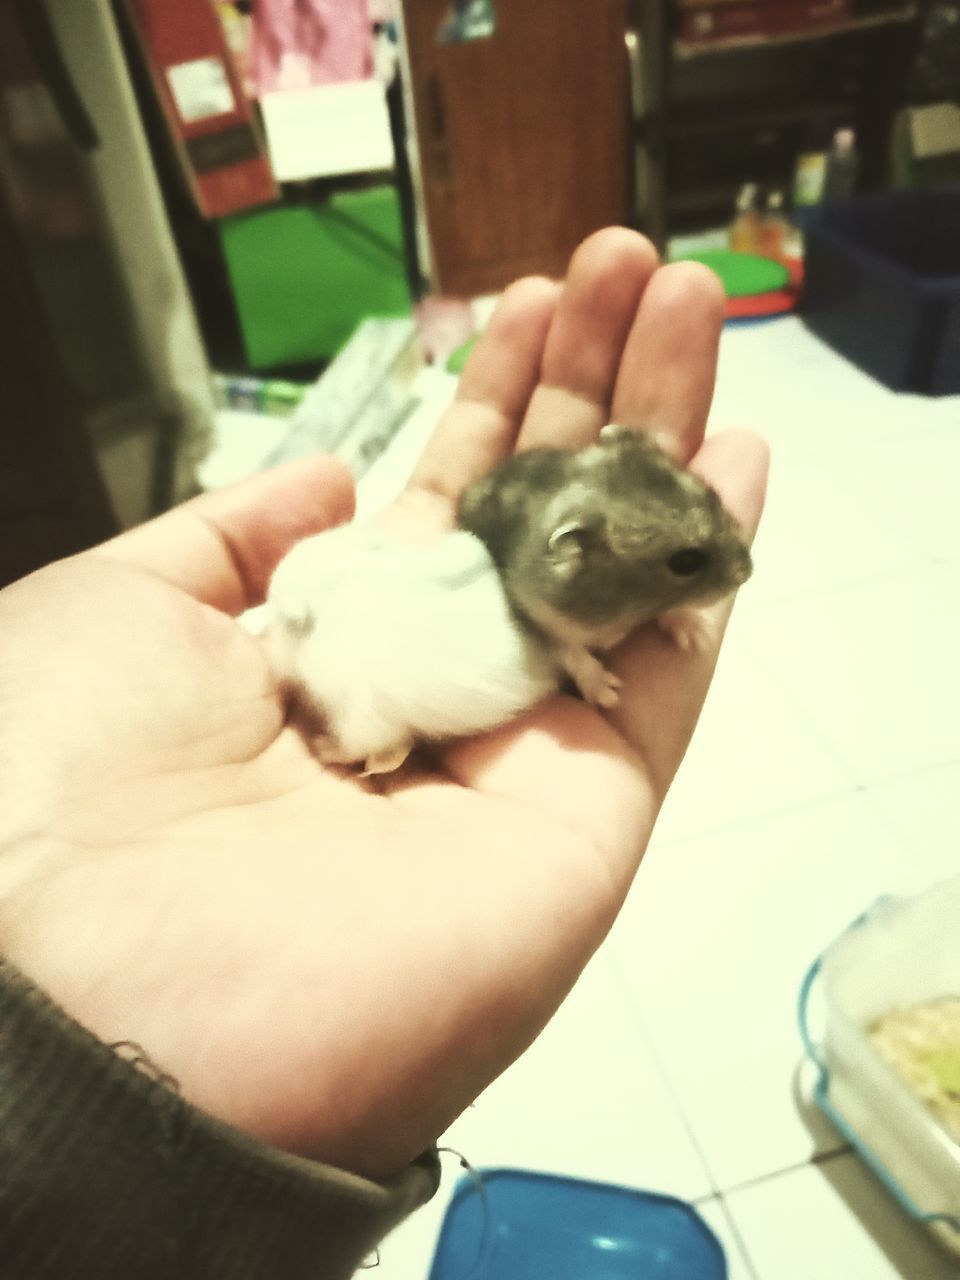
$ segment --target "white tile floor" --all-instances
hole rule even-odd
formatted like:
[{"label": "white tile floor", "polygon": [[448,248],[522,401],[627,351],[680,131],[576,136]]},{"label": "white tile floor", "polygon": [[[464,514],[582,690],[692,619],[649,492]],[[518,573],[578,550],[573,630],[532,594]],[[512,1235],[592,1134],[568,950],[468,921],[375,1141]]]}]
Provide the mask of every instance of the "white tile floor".
[{"label": "white tile floor", "polygon": [[[960,621],[960,400],[894,396],[835,356],[792,318],[724,331],[713,424],[753,426],[769,437],[774,457],[768,512],[756,549],[756,576],[744,590],[703,720],[620,921],[555,1021],[530,1052],[453,1127],[447,1140],[477,1165],[506,1165],[561,1172],[675,1194],[696,1202],[725,1247],[732,1280],[940,1280],[960,1275],[960,1266],[908,1221],[809,1102],[794,1014],[798,986],[808,962],[878,894],[916,890],[960,869],[960,679],[956,670]],[[384,1243],[378,1280],[426,1280],[442,1214],[458,1172],[452,1156],[439,1196]],[[448,387],[433,379],[429,404],[414,418],[393,460],[383,458],[364,483],[363,505],[376,505],[417,450]]]}]

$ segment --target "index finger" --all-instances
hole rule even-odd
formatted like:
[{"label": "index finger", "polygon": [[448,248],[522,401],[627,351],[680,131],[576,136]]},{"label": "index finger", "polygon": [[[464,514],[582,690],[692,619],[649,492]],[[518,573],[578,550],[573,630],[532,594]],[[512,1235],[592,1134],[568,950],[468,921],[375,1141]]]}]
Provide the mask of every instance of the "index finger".
[{"label": "index finger", "polygon": [[722,285],[713,272],[697,263],[679,262],[664,266],[654,274],[642,296],[620,362],[612,403],[612,420],[623,425],[643,428],[654,433],[667,448],[685,463],[693,456],[702,440],[715,384],[719,342],[724,320],[725,299]]},{"label": "index finger", "polygon": [[640,300],[657,266],[657,254],[652,244],[638,233],[622,227],[608,227],[589,236],[574,252],[546,342],[541,379],[532,397],[518,443],[522,449],[544,446],[579,448],[590,443],[610,417],[610,405],[621,360]]},{"label": "index finger", "polygon": [[456,399],[443,415],[410,478],[405,495],[425,493],[453,503],[467,486],[480,478],[512,451],[525,411],[538,380],[546,337],[557,303],[560,286],[542,277],[527,277],[510,286],[502,296],[488,326],[471,355],[461,377]]}]

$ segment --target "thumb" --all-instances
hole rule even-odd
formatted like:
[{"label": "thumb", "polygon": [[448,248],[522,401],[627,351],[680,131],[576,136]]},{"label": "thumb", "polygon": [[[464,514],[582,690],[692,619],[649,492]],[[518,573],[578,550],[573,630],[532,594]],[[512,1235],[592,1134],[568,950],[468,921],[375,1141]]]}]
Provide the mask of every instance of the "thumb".
[{"label": "thumb", "polygon": [[261,602],[276,564],[297,540],[349,520],[354,512],[354,481],[347,467],[336,458],[316,454],[260,474],[223,489],[201,495],[144,524],[126,532],[86,554],[120,560],[170,582],[202,602],[234,614]]}]

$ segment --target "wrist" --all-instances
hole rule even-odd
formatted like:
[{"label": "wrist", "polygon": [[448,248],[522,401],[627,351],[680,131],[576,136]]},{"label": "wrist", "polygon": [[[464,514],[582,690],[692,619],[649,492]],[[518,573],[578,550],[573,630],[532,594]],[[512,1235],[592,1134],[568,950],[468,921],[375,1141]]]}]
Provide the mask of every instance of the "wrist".
[{"label": "wrist", "polygon": [[132,1046],[124,1056],[79,1026],[11,965],[0,960],[0,1165],[4,1172],[4,1205],[13,1212],[0,1239],[0,1271],[5,1276],[52,1280],[67,1255],[71,1258],[71,1274],[120,1280],[134,1273],[150,1280],[173,1276],[192,1280],[346,1280],[390,1229],[433,1194],[440,1180],[436,1152],[428,1153],[392,1180],[377,1183],[272,1149],[186,1104],[169,1081],[153,1072]]}]

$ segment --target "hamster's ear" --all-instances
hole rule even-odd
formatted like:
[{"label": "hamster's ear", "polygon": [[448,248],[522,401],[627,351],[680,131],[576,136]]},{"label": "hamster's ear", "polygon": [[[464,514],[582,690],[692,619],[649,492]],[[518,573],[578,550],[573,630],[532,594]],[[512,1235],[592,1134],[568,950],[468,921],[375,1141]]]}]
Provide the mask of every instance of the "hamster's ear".
[{"label": "hamster's ear", "polygon": [[614,443],[632,434],[628,428],[616,423],[609,423],[601,428],[599,435],[601,443],[608,444]]},{"label": "hamster's ear", "polygon": [[469,527],[470,522],[474,519],[477,511],[489,497],[491,486],[489,475],[464,489],[460,495],[457,504],[457,521],[463,527]]},{"label": "hamster's ear", "polygon": [[584,558],[585,540],[589,533],[587,527],[581,522],[571,521],[561,525],[553,531],[548,540],[547,547],[552,564],[562,577],[572,576],[579,568]]},{"label": "hamster's ear", "polygon": [[660,454],[668,452],[666,435],[659,434],[651,427],[629,427],[616,423],[608,423],[600,429],[599,439],[601,444],[610,446],[623,445],[646,449],[649,453]]}]

